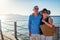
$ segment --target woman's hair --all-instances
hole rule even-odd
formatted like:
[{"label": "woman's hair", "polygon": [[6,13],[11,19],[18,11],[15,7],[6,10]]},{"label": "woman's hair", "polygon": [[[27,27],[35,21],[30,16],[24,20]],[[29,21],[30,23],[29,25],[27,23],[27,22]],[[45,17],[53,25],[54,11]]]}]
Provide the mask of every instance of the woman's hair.
[{"label": "woman's hair", "polygon": [[49,11],[48,9],[48,15],[52,14],[51,13],[50,9]]},{"label": "woman's hair", "polygon": [[49,16],[51,13],[49,9],[48,11],[45,7],[42,11],[42,12],[46,11]]}]

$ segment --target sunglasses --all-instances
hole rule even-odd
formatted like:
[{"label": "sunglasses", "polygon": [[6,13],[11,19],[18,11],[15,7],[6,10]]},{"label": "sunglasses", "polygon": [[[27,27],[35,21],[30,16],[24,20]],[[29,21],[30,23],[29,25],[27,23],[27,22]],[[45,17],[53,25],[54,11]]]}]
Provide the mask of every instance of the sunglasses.
[{"label": "sunglasses", "polygon": [[47,11],[43,11],[42,13],[49,13]]},{"label": "sunglasses", "polygon": [[44,12],[42,13],[46,13],[48,12]]},{"label": "sunglasses", "polygon": [[34,8],[36,10],[40,10],[38,8]]}]

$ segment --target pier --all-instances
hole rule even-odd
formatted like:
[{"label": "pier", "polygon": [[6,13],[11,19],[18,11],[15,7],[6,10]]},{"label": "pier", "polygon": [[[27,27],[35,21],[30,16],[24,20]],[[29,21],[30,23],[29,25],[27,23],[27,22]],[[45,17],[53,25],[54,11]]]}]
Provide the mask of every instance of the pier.
[{"label": "pier", "polygon": [[[21,38],[17,36],[17,22],[14,22],[14,30],[13,28],[14,32],[13,30],[14,34],[14,35],[9,34],[11,33],[4,32],[2,31],[1,20],[0,21],[0,40],[26,40],[26,38],[25,39],[21,39]],[[59,38],[60,38],[60,36],[58,35],[60,35],[59,31],[60,27],[57,27],[57,28],[54,38],[53,36],[53,40],[54,40],[60,40]],[[28,39],[27,40],[29,40],[29,36]],[[20,30],[19,29],[19,31],[20,31]]]}]

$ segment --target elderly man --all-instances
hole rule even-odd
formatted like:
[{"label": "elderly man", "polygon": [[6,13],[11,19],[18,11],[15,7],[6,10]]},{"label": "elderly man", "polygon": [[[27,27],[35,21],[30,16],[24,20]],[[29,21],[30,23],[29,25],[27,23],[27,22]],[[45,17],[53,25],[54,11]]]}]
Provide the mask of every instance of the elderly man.
[{"label": "elderly man", "polygon": [[28,22],[29,34],[30,40],[40,40],[40,27],[41,21],[40,21],[42,17],[40,13],[39,14],[39,10],[38,6],[34,6],[33,11],[33,12],[29,17],[29,24]]}]

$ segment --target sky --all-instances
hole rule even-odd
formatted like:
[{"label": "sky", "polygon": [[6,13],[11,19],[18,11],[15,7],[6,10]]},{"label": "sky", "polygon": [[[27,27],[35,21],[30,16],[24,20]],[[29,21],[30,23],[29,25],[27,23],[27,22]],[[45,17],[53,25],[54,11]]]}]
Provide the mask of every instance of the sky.
[{"label": "sky", "polygon": [[0,15],[11,14],[16,14],[23,15],[27,15],[27,16],[31,14],[32,14],[33,10],[33,7],[36,5],[40,6],[39,7],[39,11],[40,11],[44,8],[45,8],[51,11],[51,15],[60,15],[60,0],[0,0]]}]

